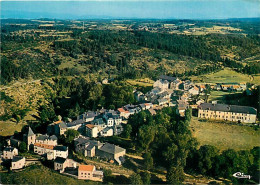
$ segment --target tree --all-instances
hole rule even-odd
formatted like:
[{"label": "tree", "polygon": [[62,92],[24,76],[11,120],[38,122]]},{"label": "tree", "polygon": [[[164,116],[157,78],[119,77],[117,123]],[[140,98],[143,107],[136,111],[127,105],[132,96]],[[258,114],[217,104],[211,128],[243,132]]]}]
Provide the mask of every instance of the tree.
[{"label": "tree", "polygon": [[149,147],[150,143],[154,140],[155,134],[155,130],[153,125],[144,125],[140,127],[138,133],[138,140],[140,149],[144,150],[144,152],[145,150],[146,152]]},{"label": "tree", "polygon": [[151,184],[151,174],[148,172],[146,171],[141,173],[142,180],[144,185],[148,185]]},{"label": "tree", "polygon": [[180,184],[185,180],[185,176],[184,173],[183,168],[178,166],[174,167],[175,166],[170,166],[170,167],[167,171],[167,173],[166,178],[169,184]]},{"label": "tree", "polygon": [[201,146],[198,152],[198,168],[201,174],[206,175],[212,174],[211,171],[215,162],[215,158],[218,154],[218,151],[216,147],[208,145],[203,145],[205,146]]},{"label": "tree", "polygon": [[174,161],[176,161],[176,151],[178,151],[178,146],[173,143],[169,146],[168,146],[166,151],[164,152],[163,153],[163,157],[164,155],[166,162],[167,160],[167,165],[169,165]]},{"label": "tree", "polygon": [[130,177],[130,181],[132,185],[143,185],[143,183],[140,175],[135,173],[133,173]]},{"label": "tree", "polygon": [[80,133],[77,131],[72,129],[68,129],[65,133],[65,143],[69,145],[71,145],[74,139],[78,136],[79,136]]},{"label": "tree", "polygon": [[144,159],[144,168],[147,170],[151,170],[149,169],[153,168],[153,159],[150,152],[148,152],[143,155]]},{"label": "tree", "polygon": [[132,130],[132,126],[130,124],[126,124],[124,128],[123,135],[124,137],[128,139],[129,138],[130,138]]},{"label": "tree", "polygon": [[25,142],[21,142],[21,144],[19,146],[19,151],[22,152],[26,152],[27,150],[27,146]]}]

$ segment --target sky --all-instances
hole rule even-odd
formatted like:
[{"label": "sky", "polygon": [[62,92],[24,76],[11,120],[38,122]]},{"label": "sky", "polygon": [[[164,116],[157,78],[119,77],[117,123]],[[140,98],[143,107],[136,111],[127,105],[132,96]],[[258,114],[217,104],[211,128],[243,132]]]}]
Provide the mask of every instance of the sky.
[{"label": "sky", "polygon": [[14,1],[6,0],[0,2],[1,6],[1,18],[22,18],[33,19],[37,18],[66,19],[112,19],[121,18],[125,19],[138,18],[173,19],[216,19],[239,18],[245,18],[260,17],[260,0],[112,0],[96,0],[88,1],[84,0],[78,1],[60,1],[62,0],[54,1],[47,0],[37,1],[33,0],[27,1]]}]

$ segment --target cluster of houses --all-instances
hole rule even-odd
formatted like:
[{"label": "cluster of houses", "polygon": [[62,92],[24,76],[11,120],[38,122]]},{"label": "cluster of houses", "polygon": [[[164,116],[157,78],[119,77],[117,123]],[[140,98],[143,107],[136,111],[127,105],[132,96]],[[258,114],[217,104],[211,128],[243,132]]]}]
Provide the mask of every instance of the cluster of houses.
[{"label": "cluster of houses", "polygon": [[[182,81],[175,77],[171,77],[163,75],[154,83],[152,90],[145,94],[139,91],[135,91],[134,95],[139,104],[135,105],[126,105],[115,110],[109,110],[103,109],[95,111],[89,111],[79,115],[75,121],[67,122],[61,120],[50,124],[47,128],[47,134],[35,134],[29,126],[28,133],[23,135],[23,139],[26,143],[28,149],[54,163],[54,169],[60,172],[74,177],[80,179],[86,179],[96,181],[102,181],[103,177],[103,172],[97,169],[92,165],[86,165],[80,164],[68,158],[69,152],[67,147],[58,144],[58,137],[64,135],[68,129],[76,130],[80,133],[79,137],[74,139],[74,148],[76,152],[81,154],[86,157],[92,157],[101,158],[113,163],[120,165],[125,161],[124,157],[126,153],[125,149],[113,144],[107,143],[102,143],[92,138],[103,137],[116,135],[120,135],[123,130],[123,124],[127,124],[129,116],[137,113],[146,110],[153,115],[159,110],[168,106],[176,106],[176,111],[181,117],[185,116],[185,112],[189,107],[198,109],[198,117],[204,119],[209,119],[233,121],[247,123],[255,123],[257,111],[254,107],[219,104],[215,102],[211,103],[205,103],[201,100],[197,101],[195,106],[189,104],[192,96],[202,94],[207,87],[204,85],[194,85],[190,80]],[[23,169],[26,165],[26,158],[18,155],[17,148],[22,142],[12,137],[8,141],[8,145],[3,151],[2,159],[9,162],[12,170]],[[211,87],[217,90],[235,90],[245,89],[244,84],[218,84]]]}]

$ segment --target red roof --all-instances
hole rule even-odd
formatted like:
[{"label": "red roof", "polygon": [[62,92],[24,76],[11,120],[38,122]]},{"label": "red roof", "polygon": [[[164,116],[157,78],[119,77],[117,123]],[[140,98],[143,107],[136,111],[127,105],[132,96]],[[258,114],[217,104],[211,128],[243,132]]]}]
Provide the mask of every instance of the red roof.
[{"label": "red roof", "polygon": [[90,128],[88,129],[93,129],[95,126],[92,124],[87,124],[86,127]]},{"label": "red roof", "polygon": [[58,124],[62,122],[61,120],[54,122],[54,124]]},{"label": "red roof", "polygon": [[94,171],[94,167],[96,166],[90,165],[79,165],[79,166],[78,170],[81,171]]},{"label": "red roof", "polygon": [[122,108],[118,108],[118,111],[120,112],[124,112],[126,111]]},{"label": "red roof", "polygon": [[52,149],[55,147],[52,145],[43,144],[39,143],[35,143],[34,146],[35,146],[47,149]]}]

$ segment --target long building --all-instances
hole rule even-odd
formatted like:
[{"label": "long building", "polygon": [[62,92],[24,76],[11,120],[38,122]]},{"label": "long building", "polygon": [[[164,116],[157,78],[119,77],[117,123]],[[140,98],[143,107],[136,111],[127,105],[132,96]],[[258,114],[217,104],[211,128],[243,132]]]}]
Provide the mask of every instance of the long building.
[{"label": "long building", "polygon": [[202,103],[202,104],[198,106],[198,117],[201,118],[205,119],[224,120],[245,123],[255,123],[256,121],[257,109],[256,109],[252,107],[246,106],[230,105],[222,104]]}]

